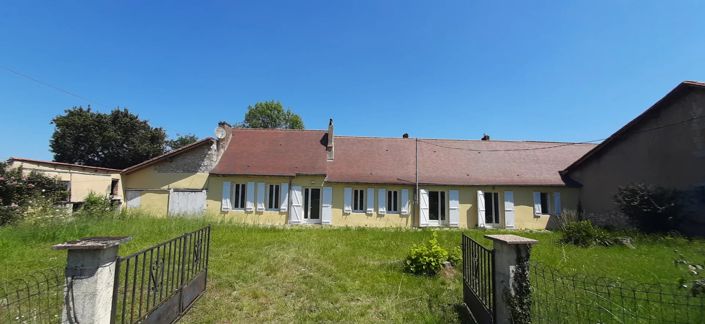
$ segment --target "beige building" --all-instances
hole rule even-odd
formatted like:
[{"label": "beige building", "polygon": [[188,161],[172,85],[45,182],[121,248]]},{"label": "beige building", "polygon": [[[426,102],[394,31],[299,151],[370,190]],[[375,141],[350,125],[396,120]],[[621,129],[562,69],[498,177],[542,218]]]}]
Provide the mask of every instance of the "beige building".
[{"label": "beige building", "polygon": [[122,203],[122,188],[120,170],[107,168],[95,167],[56,162],[44,161],[13,157],[8,160],[8,167],[13,168],[22,168],[23,173],[27,174],[34,171],[42,173],[46,176],[55,178],[65,184],[69,194],[69,201],[67,202],[76,206],[80,205],[88,195],[92,192],[96,194],[110,198],[117,203]]},{"label": "beige building", "polygon": [[177,215],[192,216],[208,214],[243,223],[276,225],[293,224],[321,224],[337,226],[545,228],[548,222],[565,210],[577,208],[579,189],[564,181],[559,172],[595,146],[587,144],[513,141],[355,137],[334,135],[332,121],[327,130],[235,129],[221,124],[221,139],[207,139],[124,170],[122,174],[126,199],[126,207],[144,210],[159,216]]},{"label": "beige building", "polygon": [[684,190],[692,196],[690,209],[692,213],[688,222],[683,224],[683,230],[705,232],[705,217],[702,211],[705,206],[705,83],[687,81],[680,84],[655,104],[568,167],[562,174],[581,184],[580,201],[586,214],[603,225],[609,225],[621,222],[614,199],[618,187],[634,183],[640,183]]}]

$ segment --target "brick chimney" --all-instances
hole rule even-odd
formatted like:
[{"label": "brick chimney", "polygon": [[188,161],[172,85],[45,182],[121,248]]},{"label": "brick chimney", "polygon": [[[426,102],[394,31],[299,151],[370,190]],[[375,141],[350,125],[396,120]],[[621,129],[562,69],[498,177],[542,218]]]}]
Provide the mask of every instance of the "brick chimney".
[{"label": "brick chimney", "polygon": [[332,161],[334,158],[334,128],[333,121],[332,117],[329,121],[327,136],[327,143],[326,147],[327,153],[327,157],[328,161]]}]

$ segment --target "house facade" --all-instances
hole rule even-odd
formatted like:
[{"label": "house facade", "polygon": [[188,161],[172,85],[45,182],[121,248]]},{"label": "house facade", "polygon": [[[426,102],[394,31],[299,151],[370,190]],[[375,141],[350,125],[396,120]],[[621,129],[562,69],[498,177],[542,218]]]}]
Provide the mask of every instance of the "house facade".
[{"label": "house facade", "polygon": [[702,211],[705,207],[705,83],[687,81],[680,84],[655,104],[572,164],[562,174],[579,183],[581,188],[579,197],[586,216],[601,225],[619,225],[624,222],[620,215],[614,202],[614,197],[619,187],[635,183],[640,183],[682,190],[689,196],[687,210],[688,216],[681,229],[686,232],[705,233],[705,217]]},{"label": "house facade", "polygon": [[558,173],[593,147],[587,144],[480,140],[475,141],[402,138],[351,137],[334,135],[332,121],[327,130],[298,130],[242,129],[222,125],[222,139],[207,139],[125,170],[122,174],[127,208],[138,208],[156,215],[185,215],[210,214],[241,223],[274,225],[295,224],[317,224],[339,226],[409,227],[448,227],[545,228],[550,220],[564,210],[577,208],[579,189],[563,179]]},{"label": "house facade", "polygon": [[123,200],[122,195],[121,170],[107,168],[84,166],[66,163],[44,161],[13,157],[8,160],[8,168],[22,168],[23,173],[38,172],[50,177],[55,178],[65,184],[69,194],[67,203],[78,207],[90,193],[108,197],[116,204],[121,204]]}]

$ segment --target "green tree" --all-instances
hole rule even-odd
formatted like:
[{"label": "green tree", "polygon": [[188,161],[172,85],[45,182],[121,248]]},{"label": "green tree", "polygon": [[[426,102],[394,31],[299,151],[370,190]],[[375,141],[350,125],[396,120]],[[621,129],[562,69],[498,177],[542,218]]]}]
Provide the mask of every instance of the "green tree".
[{"label": "green tree", "polygon": [[280,102],[276,101],[257,102],[254,106],[249,106],[243,122],[239,125],[246,128],[269,128],[292,129],[304,129],[304,123],[300,116],[294,113],[289,109],[285,109]]},{"label": "green tree", "polygon": [[198,137],[192,134],[188,134],[184,135],[177,134],[177,136],[175,139],[169,140],[166,141],[167,150],[170,151],[175,150],[180,148],[194,143],[198,141]]},{"label": "green tree", "polygon": [[126,109],[117,108],[108,113],[93,112],[90,108],[74,107],[65,111],[64,115],[56,116],[51,122],[56,126],[50,142],[50,149],[54,154],[54,160],[58,162],[72,163],[84,165],[122,169],[136,164],[163,153],[165,149],[166,135],[164,129],[151,127],[148,122],[131,113]]}]

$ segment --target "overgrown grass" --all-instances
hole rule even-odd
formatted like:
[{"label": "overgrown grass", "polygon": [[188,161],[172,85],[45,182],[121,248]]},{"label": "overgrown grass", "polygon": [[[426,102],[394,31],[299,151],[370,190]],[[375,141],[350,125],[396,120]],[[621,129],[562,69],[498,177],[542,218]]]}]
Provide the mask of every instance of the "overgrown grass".
[{"label": "overgrown grass", "polygon": [[[256,227],[215,222],[213,226],[208,290],[184,319],[185,322],[275,322],[325,321],[368,322],[372,321],[411,322],[457,322],[462,293],[460,273],[446,273],[436,277],[415,276],[403,272],[403,260],[412,244],[430,239],[431,233],[427,230],[297,227]],[[44,226],[20,226],[0,228],[0,280],[19,276],[27,271],[64,265],[65,251],[51,251],[52,244],[87,236],[100,235],[128,235],[134,238],[120,249],[124,255],[206,225],[206,220],[178,219],[158,219],[142,217],[125,217],[105,220],[89,219]],[[583,248],[560,244],[560,234],[547,232],[511,232],[540,240],[533,250],[532,260],[555,267],[568,274],[580,272],[617,279],[626,279],[644,282],[666,282],[675,284],[684,273],[673,264],[677,249],[684,257],[705,263],[705,241],[639,236],[634,239],[635,249],[618,246]],[[460,244],[460,230],[438,230],[438,240],[446,249]],[[469,235],[487,245],[492,244],[482,235],[496,232],[468,230]]]}]

